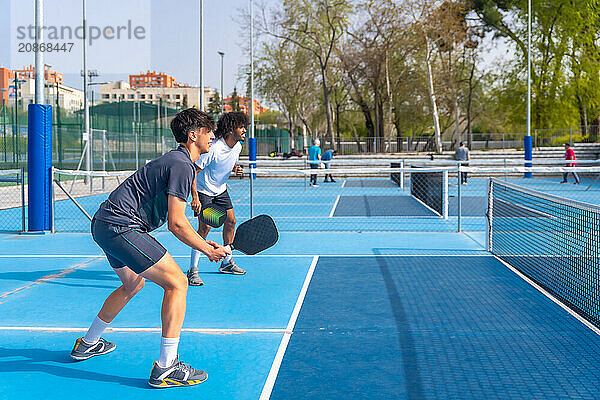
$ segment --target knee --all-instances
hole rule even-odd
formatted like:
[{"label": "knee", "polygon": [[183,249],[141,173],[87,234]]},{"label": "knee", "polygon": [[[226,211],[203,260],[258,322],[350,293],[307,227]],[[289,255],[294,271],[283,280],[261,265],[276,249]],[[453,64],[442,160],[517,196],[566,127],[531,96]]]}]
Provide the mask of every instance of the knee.
[{"label": "knee", "polygon": [[188,285],[188,280],[186,276],[182,273],[179,273],[171,279],[168,285],[167,289],[178,291],[187,291]]}]

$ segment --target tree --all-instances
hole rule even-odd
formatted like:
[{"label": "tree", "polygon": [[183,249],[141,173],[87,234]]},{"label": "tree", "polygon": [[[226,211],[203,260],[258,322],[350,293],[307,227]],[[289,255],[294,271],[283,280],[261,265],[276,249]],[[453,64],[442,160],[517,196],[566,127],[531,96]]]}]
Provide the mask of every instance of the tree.
[{"label": "tree", "polygon": [[234,90],[231,96],[231,111],[234,112],[238,112],[241,110],[240,105],[240,100],[239,96],[237,92],[237,88],[235,87],[234,86]]},{"label": "tree", "polygon": [[208,106],[208,112],[215,115],[221,114],[221,98],[219,92],[215,92],[215,94]]},{"label": "tree", "polygon": [[350,14],[351,6],[348,0],[284,0],[282,7],[273,17],[270,21],[264,15],[262,26],[263,31],[285,42],[291,42],[306,51],[316,63],[319,68],[323,99],[323,105],[325,110],[327,125],[327,134],[334,143],[333,116],[330,97],[331,91],[329,80],[330,67],[334,48],[344,33],[346,24]]}]

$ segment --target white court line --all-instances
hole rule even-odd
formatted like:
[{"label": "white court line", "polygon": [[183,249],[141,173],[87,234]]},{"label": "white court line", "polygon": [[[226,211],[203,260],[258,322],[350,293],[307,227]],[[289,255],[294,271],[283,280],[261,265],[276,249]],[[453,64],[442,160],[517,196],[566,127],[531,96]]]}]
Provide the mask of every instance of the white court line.
[{"label": "white court line", "polygon": [[344,188],[347,181],[348,180],[344,180],[341,186],[341,188]]},{"label": "white court line", "polygon": [[[183,328],[182,332],[207,333],[270,333],[281,334],[292,333],[285,329],[270,328],[260,329],[253,328],[249,329],[241,328]],[[16,326],[0,326],[0,331],[23,331],[46,332],[87,332],[89,328],[71,327],[64,327]],[[162,332],[160,327],[151,328],[149,327],[122,328],[116,327],[109,327],[104,331],[109,332]]]},{"label": "white court line", "polygon": [[334,204],[329,215],[329,218],[332,218],[334,214],[336,208],[338,204],[340,199],[340,195],[338,195]]},{"label": "white court line", "polygon": [[[250,257],[283,258],[302,258],[325,257],[400,257],[456,257],[491,257],[491,254],[391,254],[387,255],[379,254],[337,254],[329,252],[325,254],[280,254],[258,255],[252,255],[236,254],[236,257]],[[96,254],[94,255],[0,255],[0,258],[78,258],[101,257],[105,257],[105,254]],[[189,258],[191,255],[172,255],[173,258]],[[473,250],[464,250],[466,251],[481,252],[486,250],[471,249]],[[439,251],[435,249],[430,249],[430,251]]]},{"label": "white court line", "polygon": [[595,334],[600,335],[600,329],[595,326],[560,301],[535,282],[522,273],[517,269],[495,255],[494,258],[501,262],[504,265],[536,289],[543,294],[553,302],[562,308],[595,333]]},{"label": "white court line", "polygon": [[319,257],[315,256],[311,264],[295,306],[286,329],[289,332],[284,334],[276,354],[270,370],[267,379],[260,396],[259,400],[268,400],[271,394],[286,350],[298,316],[301,308],[309,285],[313,275]]}]

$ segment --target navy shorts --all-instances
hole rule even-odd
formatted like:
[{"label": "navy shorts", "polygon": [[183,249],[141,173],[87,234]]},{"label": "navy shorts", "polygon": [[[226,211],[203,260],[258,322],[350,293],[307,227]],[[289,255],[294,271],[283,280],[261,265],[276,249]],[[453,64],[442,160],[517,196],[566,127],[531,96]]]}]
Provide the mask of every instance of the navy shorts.
[{"label": "navy shorts", "polygon": [[167,250],[155,239],[146,232],[142,232],[132,228],[119,226],[94,219],[91,226],[91,230],[94,241],[102,248],[112,268],[121,268],[126,266],[138,274],[143,272],[155,264],[166,254]]},{"label": "navy shorts", "polygon": [[[201,205],[204,206],[209,204],[213,204],[222,208],[226,210],[232,209],[233,207],[230,197],[226,189],[224,192],[216,196],[211,196],[198,192],[199,200]],[[195,211],[193,216],[198,217],[198,215]]]}]

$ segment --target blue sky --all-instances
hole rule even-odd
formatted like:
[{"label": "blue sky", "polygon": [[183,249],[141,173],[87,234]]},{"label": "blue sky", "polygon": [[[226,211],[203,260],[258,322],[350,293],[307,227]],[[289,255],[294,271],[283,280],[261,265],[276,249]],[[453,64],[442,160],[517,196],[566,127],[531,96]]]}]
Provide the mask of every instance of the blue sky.
[{"label": "blue sky", "polygon": [[[100,75],[95,81],[126,79],[130,73],[138,73],[149,69],[168,73],[181,82],[197,86],[199,81],[199,0],[105,0],[99,1],[87,0],[87,24],[107,31],[112,39],[99,38],[88,47],[88,68],[98,70]],[[236,84],[240,91],[244,83],[236,82],[239,66],[249,62],[240,45],[248,38],[241,36],[250,29],[237,23],[241,8],[249,9],[249,0],[204,0],[204,84],[218,89],[220,85],[220,57],[216,51],[224,51],[224,88],[228,94]],[[51,41],[47,30],[45,40],[60,44],[74,42],[71,52],[45,53],[45,63],[52,65],[52,69],[64,73],[65,83],[74,87],[81,87],[80,71],[82,67],[81,40],[73,36],[70,40],[66,35],[81,24],[82,0],[44,0],[44,26],[56,28],[56,37]],[[17,68],[34,63],[34,54],[30,52],[19,52],[20,43],[33,41],[22,35],[28,33],[27,26],[34,23],[34,0],[0,0],[0,34],[7,39],[0,42],[0,66]],[[121,38],[115,39],[117,28],[129,26],[133,28],[120,30]],[[139,35],[128,35],[137,27]],[[278,0],[269,0],[273,5]]]}]

